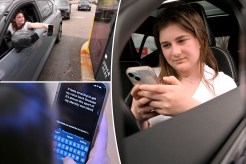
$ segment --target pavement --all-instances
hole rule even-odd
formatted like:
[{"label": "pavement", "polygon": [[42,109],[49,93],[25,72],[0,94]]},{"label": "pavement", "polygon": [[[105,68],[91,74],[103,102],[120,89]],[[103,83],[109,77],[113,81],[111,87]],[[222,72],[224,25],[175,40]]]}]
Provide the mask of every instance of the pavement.
[{"label": "pavement", "polygon": [[[91,59],[88,46],[89,46],[89,42],[87,41],[82,45],[80,53],[81,59],[81,81],[95,81]],[[80,1],[78,0],[70,0],[70,3],[75,4],[76,4]]]},{"label": "pavement", "polygon": [[80,53],[81,55],[81,80],[84,81],[95,81],[93,70],[91,59],[88,47],[89,42],[87,41],[82,45]]}]

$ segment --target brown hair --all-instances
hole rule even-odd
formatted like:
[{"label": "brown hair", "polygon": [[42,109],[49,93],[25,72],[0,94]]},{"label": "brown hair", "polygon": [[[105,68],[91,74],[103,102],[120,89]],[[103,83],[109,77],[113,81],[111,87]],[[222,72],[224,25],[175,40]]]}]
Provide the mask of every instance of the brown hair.
[{"label": "brown hair", "polygon": [[159,77],[159,80],[163,83],[162,77],[167,76],[174,76],[180,80],[180,77],[176,70],[172,67],[169,64],[165,58],[161,50],[161,47],[159,39],[161,30],[171,24],[176,24],[183,29],[191,34],[196,37],[201,47],[200,50],[200,55],[199,59],[201,64],[200,65],[200,73],[205,81],[206,86],[214,93],[214,89],[212,85],[204,78],[204,62],[215,71],[215,76],[211,79],[214,79],[218,74],[218,68],[217,63],[212,51],[209,46],[208,35],[203,21],[199,14],[189,5],[181,2],[175,2],[168,5],[160,15],[157,21],[154,26],[153,32],[155,40],[156,45],[160,52],[160,65],[161,69]]},{"label": "brown hair", "polygon": [[24,17],[24,12],[22,10],[18,10],[20,11],[17,11],[13,18],[12,23],[12,27],[15,32],[18,28],[18,27],[15,20],[17,15],[21,13],[21,15],[22,13]]}]

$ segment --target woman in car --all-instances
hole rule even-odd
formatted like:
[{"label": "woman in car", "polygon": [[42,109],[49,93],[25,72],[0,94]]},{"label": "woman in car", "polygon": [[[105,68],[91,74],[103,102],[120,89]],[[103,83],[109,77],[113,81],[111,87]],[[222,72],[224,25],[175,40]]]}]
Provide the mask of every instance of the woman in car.
[{"label": "woman in car", "polygon": [[[22,164],[51,164],[58,163],[54,161],[53,144],[53,135],[55,127],[55,119],[48,103],[44,85],[40,84],[22,83],[2,83],[0,86],[0,108],[1,106],[0,115],[0,152],[1,154],[0,163],[9,164],[17,163]],[[98,133],[93,147],[91,150],[87,164],[91,164],[98,163],[107,164],[109,163],[106,149],[107,145],[107,120],[105,115],[103,115],[102,121],[99,127]],[[64,164],[74,164],[76,163],[71,157],[65,157],[63,161]]]},{"label": "woman in car", "polygon": [[20,29],[28,30],[34,28],[48,28],[48,24],[44,23],[40,23],[36,22],[37,23],[33,23],[26,21],[26,20],[24,16],[24,14],[22,10],[19,10],[15,15],[8,29],[11,33],[12,34],[16,31]]},{"label": "woman in car", "polygon": [[159,17],[154,27],[154,35],[156,44],[160,52],[160,67],[159,80],[162,85],[135,85],[131,92],[133,99],[131,110],[137,120],[142,128],[147,128],[168,118],[182,113],[189,110],[194,107],[209,100],[230,90],[237,86],[233,79],[223,73],[218,71],[216,60],[209,46],[208,35],[202,19],[199,14],[188,5],[179,2],[175,2],[164,10]]}]

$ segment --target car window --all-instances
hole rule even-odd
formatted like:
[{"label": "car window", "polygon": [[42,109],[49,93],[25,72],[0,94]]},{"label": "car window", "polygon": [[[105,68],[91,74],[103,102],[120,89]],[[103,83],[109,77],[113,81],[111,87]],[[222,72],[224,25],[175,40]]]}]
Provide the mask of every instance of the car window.
[{"label": "car window", "polygon": [[52,3],[49,1],[38,1],[38,5],[42,15],[44,21],[52,12],[53,8],[53,7]]},{"label": "car window", "polygon": [[0,44],[0,59],[1,59],[12,49],[11,38],[11,33],[6,33],[2,40]]},{"label": "car window", "polygon": [[[154,37],[152,36],[148,36],[145,41],[144,39],[144,35],[143,34],[133,33],[131,37],[132,37],[133,42],[137,52],[140,53],[141,53],[141,58],[145,57],[146,56],[157,49],[157,48],[155,44]],[[140,48],[142,43],[143,44],[145,45],[143,47],[142,50]]]},{"label": "car window", "polygon": [[224,49],[228,50],[228,44],[230,36],[220,36],[222,37],[217,37],[215,38],[216,42],[216,46],[221,48]]}]

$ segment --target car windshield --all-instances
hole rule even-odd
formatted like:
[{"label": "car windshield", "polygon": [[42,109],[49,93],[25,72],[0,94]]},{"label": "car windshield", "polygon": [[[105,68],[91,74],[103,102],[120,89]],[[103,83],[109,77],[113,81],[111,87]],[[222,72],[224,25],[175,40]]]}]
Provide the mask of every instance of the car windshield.
[{"label": "car windshield", "polygon": [[0,2],[0,16],[1,16],[8,5],[10,3],[4,2]]},{"label": "car windshield", "polygon": [[84,0],[80,0],[80,4],[89,4],[89,2]]},{"label": "car windshield", "polygon": [[69,2],[66,0],[56,0],[55,3],[56,5],[61,6],[65,6],[69,5]]}]

